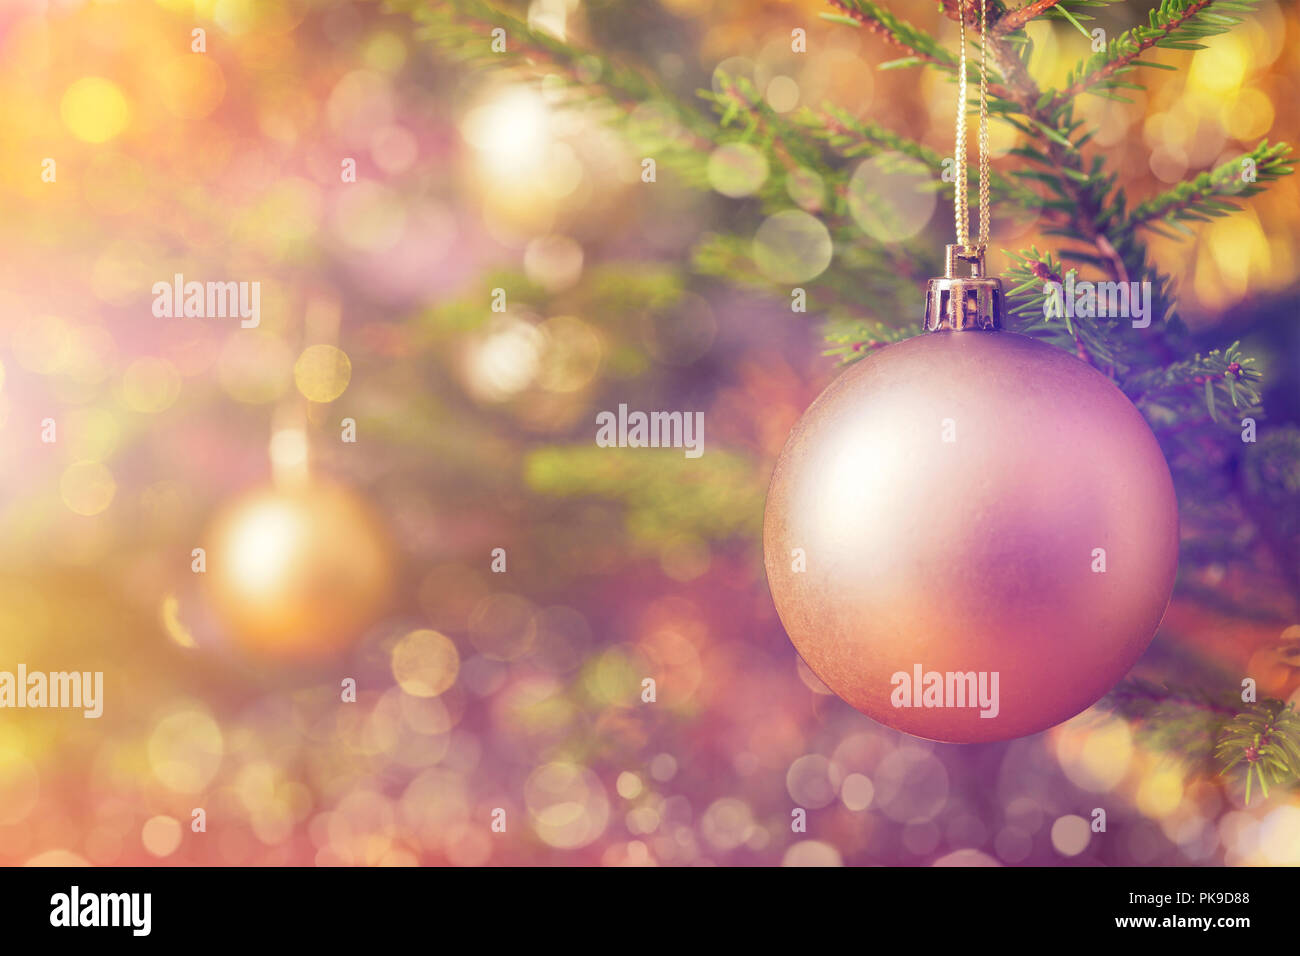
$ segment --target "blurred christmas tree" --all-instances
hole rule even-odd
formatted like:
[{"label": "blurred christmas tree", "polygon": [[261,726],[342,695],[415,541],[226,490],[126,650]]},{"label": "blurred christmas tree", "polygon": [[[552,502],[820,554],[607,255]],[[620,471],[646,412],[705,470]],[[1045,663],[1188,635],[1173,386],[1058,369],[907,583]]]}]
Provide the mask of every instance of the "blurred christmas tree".
[{"label": "blurred christmas tree", "polygon": [[[1177,484],[1184,525],[1179,592],[1198,594],[1227,574],[1286,585],[1280,615],[1293,614],[1300,591],[1300,428],[1269,422],[1263,406],[1264,377],[1239,341],[1206,346],[1179,316],[1177,293],[1148,250],[1149,238],[1190,236],[1192,225],[1228,216],[1290,170],[1290,147],[1265,141],[1138,203],[1128,201],[1110,150],[1094,143],[1097,126],[1083,108],[1087,96],[1125,102],[1152,70],[1181,70],[1157,51],[1201,51],[1203,40],[1235,29],[1256,7],[1250,0],[1162,0],[1142,25],[1114,33],[1092,25],[1116,0],[1033,0],[1015,8],[990,0],[987,9],[991,63],[988,110],[1015,140],[993,172],[994,235],[1022,235],[1030,222],[1041,244],[1005,250],[1012,329],[1068,349],[1112,378],[1145,415],[1161,442]],[[790,109],[777,82],[719,68],[710,88],[693,97],[654,77],[654,70],[629,67],[641,50],[602,55],[566,39],[544,13],[463,0],[433,6],[419,0],[392,0],[389,8],[412,16],[442,54],[535,83],[547,100],[612,123],[638,151],[642,183],[670,176],[677,185],[755,201],[766,218],[756,237],[748,219],[696,241],[691,264],[696,273],[747,286],[823,317],[827,353],[852,363],[872,349],[914,334],[922,281],[941,272],[941,243],[921,232],[938,196],[952,198],[951,160],[919,141],[854,114],[851,102]],[[660,459],[605,458],[584,447],[548,447],[531,458],[526,472],[533,489],[553,496],[620,501],[634,540],[688,533],[719,539],[754,530],[761,479],[743,459],[720,454],[689,474]],[[1300,773],[1300,735],[1293,707],[1278,699],[1230,690],[1241,680],[1205,669],[1194,677],[1214,689],[1188,690],[1144,680],[1121,685],[1105,703],[1140,726],[1148,742],[1211,773],[1226,772],[1249,792],[1294,783]],[[609,316],[669,315],[682,304],[683,282],[671,267],[600,269],[560,299]],[[863,0],[830,0],[824,20],[873,35],[902,54],[880,69],[927,69],[955,77],[959,62],[950,45],[908,23],[889,5]],[[1098,280],[1149,285],[1149,325],[1049,308],[1048,288]],[[1092,50],[1055,89],[1041,86],[1029,69],[1035,50],[1026,26],[1039,18],[1077,27]],[[462,328],[456,317],[481,314],[492,288],[539,309],[555,307],[548,292],[517,276],[495,276],[476,294],[427,316],[430,330]],[[592,8],[590,30],[606,51],[619,45],[602,20],[631,12]],[[941,0],[949,21],[964,15],[976,43],[979,3]],[[1250,618],[1265,588],[1241,589],[1231,612]],[[672,511],[681,527],[657,521],[664,495],[686,496]],[[791,55],[809,53],[805,27],[791,22]],[[556,521],[552,547],[563,549],[565,521]],[[1283,643],[1269,652],[1289,665],[1291,646]],[[638,24],[650,29],[653,12],[638,11]],[[975,83],[977,56],[967,64]]]}]

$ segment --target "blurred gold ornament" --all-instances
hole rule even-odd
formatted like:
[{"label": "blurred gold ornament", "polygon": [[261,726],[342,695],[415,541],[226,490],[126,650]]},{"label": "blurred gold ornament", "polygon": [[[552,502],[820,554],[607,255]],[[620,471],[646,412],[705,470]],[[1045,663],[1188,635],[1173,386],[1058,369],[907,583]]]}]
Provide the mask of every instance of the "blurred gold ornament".
[{"label": "blurred gold ornament", "polygon": [[390,592],[394,559],[386,534],[372,509],[350,492],[330,485],[310,485],[290,491],[264,490],[238,500],[216,520],[209,536],[207,585],[217,615],[238,643],[257,654],[283,658],[326,656],[351,644],[382,610]]}]

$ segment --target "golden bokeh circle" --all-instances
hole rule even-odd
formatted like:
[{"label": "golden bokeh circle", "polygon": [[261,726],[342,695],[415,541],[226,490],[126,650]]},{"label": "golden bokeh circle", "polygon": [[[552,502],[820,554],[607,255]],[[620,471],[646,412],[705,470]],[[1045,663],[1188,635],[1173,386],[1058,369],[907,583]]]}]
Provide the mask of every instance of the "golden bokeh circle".
[{"label": "golden bokeh circle", "polygon": [[428,629],[419,629],[403,636],[394,647],[391,656],[392,673],[403,691],[415,697],[438,697],[455,683],[460,665],[459,653],[454,643],[441,633]]}]

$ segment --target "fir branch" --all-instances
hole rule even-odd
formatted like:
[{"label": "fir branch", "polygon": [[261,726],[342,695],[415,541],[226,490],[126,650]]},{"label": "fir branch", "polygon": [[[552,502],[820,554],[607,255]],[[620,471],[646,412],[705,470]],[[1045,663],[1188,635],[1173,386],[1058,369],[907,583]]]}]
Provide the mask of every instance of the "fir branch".
[{"label": "fir branch", "polygon": [[836,20],[861,26],[919,60],[955,71],[958,64],[957,60],[932,37],[891,13],[870,0],[828,0],[829,5],[843,12]]},{"label": "fir branch", "polygon": [[[1082,124],[1074,121],[1065,108],[1050,105],[1051,96],[1045,97],[1034,82],[1013,40],[991,30],[988,39],[990,51],[1007,83],[990,83],[989,90],[1002,103],[990,104],[994,111],[1042,144],[1041,149],[1029,148],[1045,169],[1038,175],[1060,196],[1060,202],[1044,206],[1055,225],[1055,234],[1092,244],[1113,281],[1128,281],[1130,273],[1146,273],[1145,252],[1128,243],[1123,251],[1105,234],[1104,197],[1115,180],[1092,177],[1083,172],[1077,145],[1071,139]],[[956,61],[938,47],[930,37],[867,0],[827,0],[833,6],[845,11],[851,18],[924,62],[956,70]],[[957,0],[942,0],[945,11],[951,18],[979,19],[976,4],[962,4]],[[1017,123],[1006,114],[1014,108],[1027,118],[1025,123]],[[1100,157],[1092,169],[1094,176],[1100,171]],[[1132,254],[1127,262],[1124,255],[1125,250]]]},{"label": "fir branch", "polygon": [[[852,218],[849,180],[846,171],[829,166],[820,152],[817,140],[810,140],[804,131],[773,110],[747,79],[724,76],[719,78],[720,93],[701,91],[701,96],[715,104],[724,127],[732,123],[744,124],[744,141],[761,145],[789,177],[809,168],[816,169],[825,182],[832,201],[818,211],[832,233],[837,235],[837,248],[847,250],[851,245],[862,241],[860,230]],[[921,251],[915,242],[892,244],[875,244],[878,256],[886,260],[894,274],[912,276]],[[765,208],[787,206],[789,198],[783,179],[773,177],[765,186]]]},{"label": "fir branch", "polygon": [[1197,689],[1131,679],[1123,681],[1098,704],[1099,708],[1125,718],[1135,725],[1139,740],[1206,775],[1214,773],[1245,783],[1245,802],[1250,803],[1255,784],[1267,798],[1269,786],[1291,786],[1300,781],[1300,718],[1290,704],[1271,698],[1244,704],[1231,692],[1213,694]]},{"label": "fir branch", "polygon": [[1096,53],[1072,72],[1064,89],[1055,94],[1053,103],[1067,102],[1083,92],[1109,91],[1127,85],[1118,78],[1137,66],[1156,66],[1137,59],[1152,47],[1192,51],[1204,48],[1197,40],[1225,32],[1241,20],[1223,14],[1233,12],[1251,12],[1257,0],[1163,0],[1149,15],[1149,25],[1136,27],[1108,42],[1105,50]]},{"label": "fir branch", "polygon": [[1050,253],[1043,253],[1034,247],[1018,252],[1003,250],[1013,264],[1004,274],[1007,285],[1008,318],[1010,326],[1020,333],[1046,340],[1073,352],[1082,360],[1113,376],[1117,361],[1115,348],[1108,334],[1108,327],[1095,320],[1084,320],[1067,314],[1054,317],[1061,321],[1055,324],[1047,306],[1049,282],[1061,286],[1066,281],[1066,274]]},{"label": "fir branch", "polygon": [[[1083,12],[1082,8],[1103,6],[1124,1],[1120,0],[1069,0],[1069,6],[1066,0],[1034,0],[1016,9],[999,12],[991,10],[988,15],[990,34],[1014,34],[1024,28],[1029,21],[1040,18],[1065,20],[1086,36],[1091,36],[1082,27],[1080,22],[1096,19]],[[1021,37],[1011,37],[1019,43]]]},{"label": "fir branch", "polygon": [[1098,710],[1124,718],[1134,726],[1138,740],[1146,746],[1162,752],[1199,773],[1208,776],[1215,772],[1214,747],[1223,728],[1236,713],[1231,698],[1221,694],[1211,694],[1197,688],[1155,683],[1138,678],[1130,678],[1122,681],[1096,704]]},{"label": "fir branch", "polygon": [[[653,137],[668,163],[678,162],[691,173],[697,185],[702,179],[701,159],[712,149],[715,127],[707,113],[675,96],[655,78],[563,41],[479,0],[459,0],[431,5],[421,0],[386,0],[387,9],[408,14],[419,26],[418,36],[437,45],[445,56],[463,62],[508,72],[514,69],[536,78],[544,68],[549,77],[562,83],[572,97],[567,106],[596,99],[613,107],[624,121],[643,103],[656,103],[665,122]],[[491,31],[498,27],[506,30],[506,51],[501,53],[493,52]],[[624,124],[624,133],[637,140],[635,124]]]},{"label": "fir branch", "polygon": [[[1254,150],[1237,160],[1229,161],[1210,171],[1203,172],[1191,180],[1183,182],[1135,207],[1128,217],[1129,226],[1150,226],[1157,222],[1166,222],[1187,232],[1186,228],[1170,220],[1207,220],[1228,215],[1241,208],[1234,203],[1217,197],[1247,198],[1264,190],[1260,183],[1271,182],[1293,171],[1289,165],[1291,148],[1287,143],[1270,144],[1263,140]],[[1243,165],[1248,159],[1253,166],[1253,179],[1246,180]]]},{"label": "fir branch", "polygon": [[524,479],[531,490],[540,495],[581,500],[594,498],[622,504],[629,543],[639,551],[657,553],[663,544],[685,535],[721,540],[757,534],[761,523],[765,485],[753,461],[742,454],[714,447],[703,457],[638,455],[637,449],[601,449],[590,444],[542,447],[530,452],[524,462]]},{"label": "fir branch", "polygon": [[1206,415],[1210,421],[1220,422],[1220,407],[1229,407],[1240,410],[1257,408],[1261,399],[1262,374],[1254,367],[1255,359],[1242,354],[1239,341],[1222,350],[1215,349],[1205,355],[1197,354],[1193,358],[1135,374],[1123,384],[1135,404],[1151,402],[1165,405],[1171,393],[1193,394],[1204,401]]},{"label": "fir branch", "polygon": [[[886,152],[897,152],[915,159],[939,175],[942,171],[945,158],[939,152],[876,124],[859,120],[842,108],[828,105],[819,110],[805,108],[795,115],[795,121],[815,137],[823,141],[839,155],[847,159],[854,159]],[[1011,203],[1023,209],[1037,211],[1043,204],[1038,194],[995,170],[990,170],[990,191],[996,200]],[[978,185],[978,167],[967,166],[968,187]]]},{"label": "fir branch", "polygon": [[[1026,46],[1023,34],[1000,34],[995,28],[997,13],[993,12],[987,37],[988,49],[1005,85],[999,84],[995,93],[993,83],[989,83],[989,92],[1000,98],[1018,105],[1026,114],[1039,119],[1031,109],[1038,101],[1040,93],[1028,70],[1028,65],[1020,51]],[[961,0],[941,0],[941,5],[947,16],[954,20],[965,20],[968,26],[978,28],[979,15],[978,4]],[[978,42],[978,33],[967,33],[972,42]],[[973,70],[977,66],[968,56],[968,64]]]},{"label": "fir branch", "polygon": [[716,79],[720,92],[700,91],[700,96],[714,105],[721,127],[726,128],[736,124],[743,124],[745,130],[742,142],[752,143],[757,139],[788,175],[809,167],[821,168],[826,165],[816,153],[816,149],[804,138],[790,135],[791,127],[765,101],[750,81],[744,78],[721,74]]},{"label": "fir branch", "polygon": [[902,329],[891,327],[882,323],[841,316],[832,316],[827,325],[824,337],[830,345],[822,354],[839,358],[841,366],[853,364],[875,351],[885,346],[911,337],[915,334],[913,328]]},{"label": "fir branch", "polygon": [[1275,786],[1294,784],[1300,775],[1300,718],[1289,704],[1274,698],[1250,705],[1228,721],[1219,734],[1214,753],[1223,764],[1220,774],[1226,774],[1238,765],[1244,767],[1245,799],[1249,805],[1253,781],[1257,781],[1264,798],[1268,798],[1268,786],[1270,782]]},{"label": "fir branch", "polygon": [[[883,316],[907,316],[915,303],[916,286],[915,269],[925,258],[915,258],[904,268],[896,263],[896,250],[878,243],[852,239],[846,234],[835,236],[836,254],[831,266],[816,278],[815,287],[806,282],[809,310],[821,312],[837,307],[849,309],[858,317],[867,309]],[[715,277],[764,295],[771,295],[776,285],[789,292],[789,284],[778,284],[757,269],[753,257],[753,240],[751,236],[712,233],[704,236],[693,246],[690,265],[698,273]],[[874,276],[870,283],[863,283],[862,275]]]},{"label": "fir branch", "polygon": [[[956,74],[960,60],[949,52],[932,37],[890,13],[871,0],[827,0],[829,5],[844,12],[840,15],[822,15],[832,21],[863,27],[909,55],[906,59],[882,65],[881,69],[906,65],[926,64],[944,69]],[[1019,103],[1016,91],[995,73],[989,80],[987,91],[992,100],[1007,103]],[[968,57],[967,67],[968,77],[977,79],[978,62]],[[990,33],[990,49],[996,46],[996,39]],[[995,56],[995,71],[999,64]],[[944,0],[946,5],[955,0]]]},{"label": "fir branch", "polygon": [[1043,14],[1057,4],[1061,0],[1033,0],[1021,7],[1008,12],[1003,16],[995,20],[990,31],[1004,34],[1023,28],[1027,22]]},{"label": "fir branch", "polygon": [[[1061,202],[1050,207],[1055,226],[1048,233],[1092,244],[1112,281],[1128,281],[1129,275],[1146,273],[1145,250],[1128,241],[1122,244],[1108,232],[1112,217],[1107,215],[1105,196],[1114,185],[1115,177],[1102,175],[1102,158],[1096,157],[1086,173],[1079,149],[1088,136],[1073,140],[1083,123],[1074,120],[1070,103],[1058,103],[1050,92],[1043,93],[1029,74],[1015,35],[989,32],[988,47],[1008,84],[1007,99],[1016,105],[1026,121],[1021,124],[1002,116],[1042,145],[1023,147],[1022,154],[1043,166],[1036,176],[1059,195]],[[954,19],[978,17],[973,4],[963,4],[958,0],[942,0],[944,10]]]}]

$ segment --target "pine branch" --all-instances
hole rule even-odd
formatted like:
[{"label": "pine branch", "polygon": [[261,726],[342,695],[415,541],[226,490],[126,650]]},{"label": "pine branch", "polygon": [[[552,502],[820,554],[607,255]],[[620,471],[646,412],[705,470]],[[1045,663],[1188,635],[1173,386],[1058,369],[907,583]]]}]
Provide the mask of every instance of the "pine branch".
[{"label": "pine branch", "polygon": [[1203,399],[1209,421],[1220,422],[1220,406],[1229,406],[1238,410],[1250,410],[1258,407],[1261,397],[1262,374],[1254,368],[1255,358],[1242,355],[1238,341],[1223,350],[1215,349],[1203,356],[1199,354],[1190,359],[1134,375],[1125,382],[1125,389],[1136,404],[1167,402],[1171,393],[1194,394]]},{"label": "pine branch", "polygon": [[1102,6],[1123,1],[1121,0],[1070,0],[1069,4],[1064,0],[1035,0],[1017,9],[998,15],[989,13],[990,33],[1005,34],[1012,34],[1022,29],[1031,20],[1041,17],[1067,21],[1087,37],[1091,36],[1082,26],[1080,21],[1091,21],[1093,17],[1083,12],[1082,8]]},{"label": "pine branch", "polygon": [[1212,775],[1216,770],[1213,750],[1222,729],[1236,713],[1232,700],[1221,694],[1213,695],[1197,688],[1159,684],[1131,677],[1121,682],[1096,705],[1099,710],[1124,718],[1134,725],[1138,739],[1148,747],[1163,752],[1201,774]]},{"label": "pine branch", "polygon": [[882,347],[911,337],[915,334],[913,329],[899,329],[877,322],[867,322],[857,318],[834,316],[828,322],[824,337],[831,346],[821,354],[839,357],[841,367],[853,364]]},{"label": "pine branch", "polygon": [[841,11],[840,15],[822,14],[822,18],[852,26],[861,26],[912,56],[918,60],[955,71],[958,64],[957,60],[932,37],[891,13],[870,0],[828,0],[829,5]]},{"label": "pine branch", "polygon": [[[942,171],[945,157],[917,142],[878,125],[856,119],[846,110],[828,105],[821,110],[803,109],[794,119],[813,136],[823,141],[839,155],[847,159],[854,159],[886,152],[897,152],[917,160],[937,174]],[[1043,203],[1039,195],[995,170],[991,170],[989,184],[994,200],[1014,204],[1024,209],[1037,211]],[[978,185],[978,167],[967,167],[967,187]]]},{"label": "pine branch", "polygon": [[[1090,244],[1096,251],[1095,261],[1104,268],[1111,281],[1127,282],[1133,274],[1147,275],[1145,249],[1128,239],[1109,234],[1113,216],[1107,213],[1106,194],[1114,187],[1115,175],[1103,176],[1101,157],[1096,157],[1086,172],[1080,150],[1092,133],[1075,138],[1083,124],[1074,119],[1071,104],[1040,90],[1030,75],[1019,48],[1024,46],[1023,35],[990,33],[988,40],[990,52],[1010,86],[1006,97],[1026,119],[1022,124],[1004,113],[1001,117],[1038,142],[1021,146],[1017,153],[1042,166],[1040,171],[1022,171],[1022,175],[1036,178],[1055,192],[1060,200],[1047,205],[1055,225],[1047,232]],[[944,10],[953,18],[978,19],[974,4],[962,4],[957,0],[942,0]]]},{"label": "pine branch", "polygon": [[[1165,422],[1176,422],[1180,431],[1210,423],[1226,428],[1237,427],[1222,416],[1222,410],[1231,407],[1240,416],[1259,411],[1261,375],[1254,366],[1256,359],[1243,355],[1238,344],[1148,370],[1145,356],[1132,354],[1135,344],[1126,319],[1056,315],[1048,309],[1048,282],[1063,286],[1077,271],[1066,273],[1052,257],[1035,249],[1006,253],[1016,264],[1006,272],[1009,326],[1026,335],[1042,338],[1069,350],[1116,380],[1117,385],[1139,406],[1159,434]],[[1153,321],[1163,318],[1154,307],[1155,302],[1169,299],[1167,287],[1153,294]]]},{"label": "pine branch", "polygon": [[[1092,244],[1112,281],[1128,281],[1131,273],[1146,273],[1144,250],[1131,247],[1123,251],[1106,235],[1103,222],[1104,197],[1115,179],[1098,179],[1101,159],[1096,160],[1090,175],[1084,172],[1078,150],[1087,137],[1077,143],[1072,140],[1083,124],[1073,120],[1065,104],[1056,103],[1052,95],[1041,92],[1033,80],[1013,38],[990,30],[988,43],[995,64],[1007,81],[990,83],[990,110],[1038,142],[1037,146],[1022,147],[1022,154],[1043,165],[1037,177],[1057,193],[1058,200],[1048,200],[1044,207],[1055,222],[1055,234]],[[847,13],[840,21],[867,27],[919,61],[956,71],[957,62],[925,34],[867,0],[828,0],[829,4]],[[942,0],[944,11],[955,20],[964,15],[973,26],[978,24],[977,4]],[[1012,112],[1025,116],[1024,123],[1013,119]]]},{"label": "pine branch", "polygon": [[770,108],[748,80],[720,74],[716,80],[720,92],[701,91],[699,95],[713,104],[718,115],[720,126],[725,129],[737,125],[743,126],[743,135],[736,141],[752,145],[757,142],[788,176],[806,168],[824,168],[826,164],[812,145],[797,137],[788,136],[787,124]]},{"label": "pine branch", "polygon": [[590,444],[543,447],[530,453],[524,463],[525,482],[536,493],[559,498],[600,499],[623,504],[625,527],[630,543],[638,549],[656,553],[662,545],[681,536],[697,536],[716,541],[758,533],[765,487],[756,464],[746,456],[715,447],[694,460],[681,455],[646,455],[636,448],[614,449],[596,447]]},{"label": "pine branch", "polygon": [[[1194,220],[1203,221],[1228,215],[1242,207],[1218,197],[1246,198],[1264,190],[1260,183],[1271,182],[1294,171],[1289,167],[1291,147],[1283,142],[1270,146],[1263,140],[1255,149],[1238,160],[1230,161],[1180,184],[1138,205],[1127,218],[1130,227],[1145,226],[1154,229],[1155,222],[1167,222],[1187,234],[1191,231],[1169,220]],[[1246,160],[1250,161],[1253,178],[1246,180]]]},{"label": "pine branch", "polygon": [[[910,316],[914,308],[917,281],[913,273],[923,258],[915,259],[904,269],[895,264],[895,247],[837,236],[835,240],[837,251],[832,266],[816,278],[815,285],[807,288],[809,312],[824,313],[848,310],[859,322],[864,311],[892,318],[896,323],[899,316]],[[707,234],[692,249],[691,266],[699,274],[713,276],[763,295],[772,295],[774,282],[754,266],[752,237],[729,234]],[[862,281],[865,274],[873,277],[869,284]]]},{"label": "pine branch", "polygon": [[[881,69],[925,64],[941,68],[956,74],[960,60],[951,54],[932,37],[890,13],[871,0],[827,0],[828,4],[843,12],[838,15],[822,14],[823,18],[855,27],[863,27],[908,54],[907,58],[881,65]],[[990,78],[987,89],[992,100],[1014,103],[1019,101],[1012,87],[1003,82],[995,72]],[[978,64],[968,57],[968,78],[973,77]],[[996,40],[990,35],[990,48],[996,47]],[[993,65],[996,71],[998,65],[996,61]],[[946,5],[953,0],[944,0]]]},{"label": "pine branch", "polygon": [[[784,177],[769,177],[762,194],[765,209],[785,208],[789,201],[786,178],[812,169],[820,176],[829,200],[818,211],[836,239],[840,263],[846,262],[846,252],[865,241],[853,217],[848,172],[831,164],[822,149],[822,140],[810,138],[805,129],[773,110],[747,79],[722,76],[718,78],[719,92],[701,91],[700,95],[714,104],[723,127],[739,124],[744,131],[740,141],[761,147],[784,173]],[[872,244],[876,259],[885,261],[894,275],[912,277],[923,253],[918,243]],[[706,259],[697,257],[697,264],[705,265]],[[711,274],[716,266],[705,266]]]},{"label": "pine branch", "polygon": [[1264,798],[1268,798],[1268,786],[1271,781],[1275,786],[1294,784],[1300,775],[1300,718],[1289,704],[1272,698],[1250,706],[1231,719],[1222,729],[1214,750],[1215,756],[1224,763],[1220,774],[1226,774],[1235,767],[1242,766],[1245,771],[1245,800],[1250,803],[1252,783],[1257,780]]},{"label": "pine branch", "polygon": [[[419,26],[418,36],[437,45],[445,56],[465,63],[506,72],[516,71],[535,79],[544,71],[553,81],[559,80],[570,95],[569,106],[596,101],[613,108],[612,122],[622,122],[624,133],[634,142],[650,140],[656,148],[656,160],[681,170],[696,186],[708,186],[703,165],[712,149],[716,128],[708,115],[690,103],[684,102],[651,76],[565,42],[479,0],[459,0],[431,5],[423,0],[385,0],[388,10],[407,13]],[[632,120],[636,106],[651,102],[659,106],[660,121],[655,129],[644,129]],[[492,34],[494,28],[505,29],[505,52],[494,52]]]},{"label": "pine branch", "polygon": [[[1223,409],[1232,408],[1238,417],[1256,413],[1260,410],[1262,375],[1255,367],[1255,358],[1245,356],[1236,341],[1230,347],[1148,369],[1146,361],[1130,355],[1134,341],[1126,333],[1127,319],[1055,315],[1047,308],[1050,282],[1059,287],[1078,272],[1065,270],[1050,255],[1033,248],[1017,252],[1005,252],[1014,264],[1006,273],[1009,326],[1023,334],[1044,339],[1069,350],[1110,376],[1144,413],[1159,434],[1164,422],[1176,422],[1180,431],[1210,423],[1226,429],[1238,426],[1223,416]],[[1152,299],[1168,300],[1167,288]],[[1157,313],[1152,316],[1153,321],[1164,317]]]},{"label": "pine branch", "polygon": [[[853,266],[897,278],[911,276],[926,254],[913,243],[882,246],[865,241],[849,215],[844,161],[885,152],[899,153],[936,170],[943,159],[918,143],[830,108],[818,112],[804,110],[792,119],[775,113],[744,80],[724,80],[719,94],[701,93],[719,112],[721,129],[692,107],[676,102],[640,74],[588,56],[475,0],[459,0],[453,5],[466,22],[420,7],[424,20],[457,55],[502,60],[502,56],[486,54],[487,25],[506,23],[512,52],[504,62],[544,63],[579,88],[604,97],[628,114],[633,103],[666,101],[669,115],[681,118],[680,135],[668,136],[664,159],[681,170],[686,184],[708,190],[707,156],[719,142],[738,139],[760,147],[784,176],[769,177],[759,189],[765,210],[786,205],[785,179],[812,170],[824,185],[828,202],[813,209],[827,221],[838,251],[832,267],[818,280],[832,303],[862,300],[863,283],[846,281],[843,272]],[[1084,162],[1080,149],[1090,137],[1056,94],[1040,92],[1028,74],[1017,44],[1014,16],[1027,17],[1029,8],[1008,12],[995,0],[990,8],[992,53],[1012,82],[991,105],[1001,117],[1026,132],[1026,140],[1012,152],[1031,164],[1008,177],[994,171],[992,186],[1001,199],[1029,209],[1040,205],[1047,223],[1044,232],[1068,241],[1060,256],[1083,267],[1094,266],[1115,282],[1144,281],[1152,285],[1152,318],[1164,329],[1174,323],[1168,278],[1150,266],[1135,228],[1225,213],[1235,207],[1218,197],[1234,189],[1239,196],[1259,190],[1251,183],[1240,189],[1229,184],[1230,165],[1203,175],[1128,212],[1122,190],[1115,190],[1116,174],[1105,172],[1101,155]],[[1149,365],[1150,355],[1134,355],[1133,337],[1120,338],[1114,323],[1066,317],[1058,323],[1043,313],[1043,294],[1026,287],[1013,296],[1012,313],[1026,333],[1054,341],[1121,380],[1131,366]],[[1152,410],[1158,410],[1193,386],[1202,386],[1212,421],[1220,406],[1253,407],[1257,393],[1250,380],[1197,360],[1181,364],[1161,334],[1149,336],[1143,348],[1168,363],[1169,379],[1135,384]],[[931,38],[870,0],[829,0],[854,26],[864,26],[927,63],[952,71],[956,60]],[[719,235],[698,245],[695,255],[696,268],[718,274],[741,266],[737,257],[748,241]],[[1220,29],[1195,22],[1188,0],[1165,0],[1153,18],[1165,39],[1186,41],[1186,30]],[[1032,251],[1021,256],[1009,275],[1015,285],[1046,282],[1043,275],[1079,275]],[[1250,154],[1264,183],[1286,172],[1284,147],[1261,146]],[[977,17],[976,4],[941,0],[947,15]],[[1032,10],[1041,14],[1069,12],[1061,3]],[[395,0],[400,5],[417,5],[415,0]],[[1027,183],[1045,189],[1041,197]],[[741,272],[754,272],[752,260]]]},{"label": "pine branch", "polygon": [[1016,10],[1009,11],[1003,16],[994,21],[991,32],[1008,33],[1023,28],[1027,22],[1043,14],[1057,4],[1061,0],[1033,0]]},{"label": "pine branch", "polygon": [[1294,786],[1300,779],[1300,718],[1290,704],[1269,697],[1257,703],[1242,703],[1233,693],[1211,694],[1200,690],[1130,679],[1117,686],[1097,706],[1135,723],[1140,741],[1207,775],[1215,772],[1245,784],[1245,800],[1249,803],[1256,783],[1266,798],[1269,786]]},{"label": "pine branch", "polygon": [[1096,53],[1073,71],[1066,87],[1054,95],[1054,103],[1068,102],[1081,93],[1107,91],[1132,86],[1118,78],[1139,66],[1162,67],[1138,59],[1147,49],[1158,48],[1193,51],[1205,48],[1198,40],[1226,32],[1241,21],[1227,13],[1252,12],[1257,0],[1164,0],[1149,15],[1149,25],[1136,27],[1108,42],[1105,50]]},{"label": "pine branch", "polygon": [[[1030,108],[1036,104],[1040,95],[1036,85],[1029,73],[1027,63],[1021,54],[1021,49],[1028,45],[1022,33],[1001,33],[996,30],[996,12],[987,13],[990,25],[987,38],[988,48],[1006,86],[999,86],[995,96],[1018,105],[1027,115],[1033,115]],[[975,31],[968,29],[968,37],[973,43],[978,41],[979,8],[977,3],[960,0],[941,0],[941,5],[948,18],[960,21],[964,18],[968,28],[973,27]],[[968,64],[973,70],[976,66],[968,55]],[[989,83],[989,91],[994,93],[994,85]]]},{"label": "pine branch", "polygon": [[1067,278],[1063,268],[1049,253],[1043,253],[1035,247],[1019,252],[1003,251],[1014,264],[1005,273],[1009,326],[1020,333],[1045,340],[1075,353],[1082,360],[1112,375],[1116,364],[1116,353],[1103,325],[1096,320],[1083,320],[1066,314],[1059,316],[1060,322],[1054,323],[1048,309],[1048,283],[1063,284]]}]

